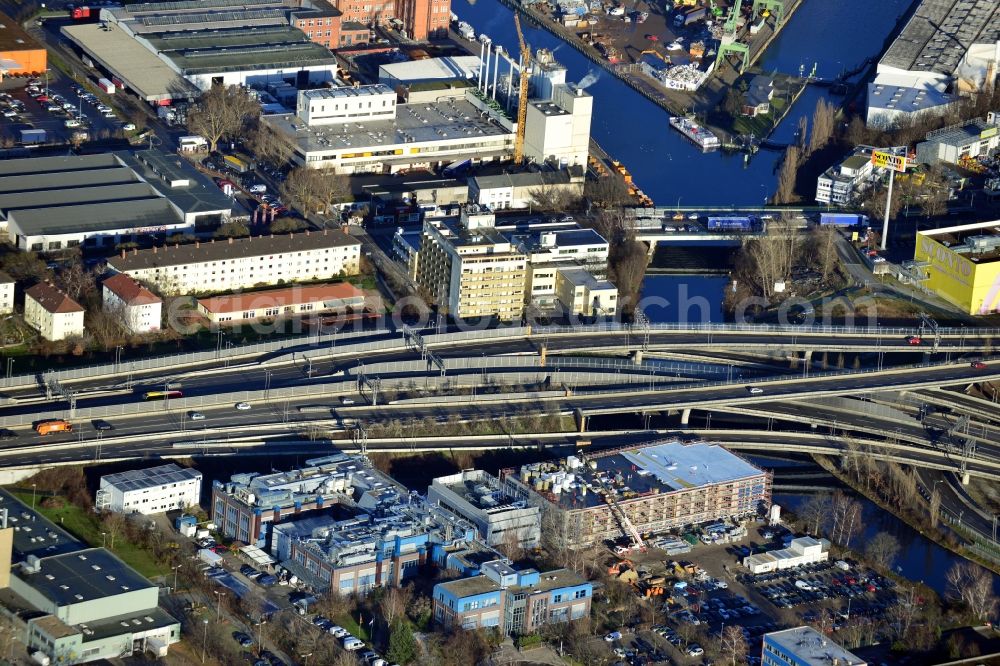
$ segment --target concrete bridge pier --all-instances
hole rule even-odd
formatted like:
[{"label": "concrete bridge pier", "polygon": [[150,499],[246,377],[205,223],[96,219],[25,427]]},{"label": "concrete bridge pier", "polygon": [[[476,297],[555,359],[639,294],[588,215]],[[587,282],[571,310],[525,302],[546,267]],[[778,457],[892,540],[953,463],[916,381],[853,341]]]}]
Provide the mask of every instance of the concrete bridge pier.
[{"label": "concrete bridge pier", "polygon": [[636,350],[631,353],[632,360],[635,365],[641,365],[643,361],[643,350]]},{"label": "concrete bridge pier", "polygon": [[588,417],[585,415],[581,409],[578,408],[574,410],[574,416],[579,433],[582,433],[586,432],[587,428]]},{"label": "concrete bridge pier", "polygon": [[539,367],[546,367],[547,357],[547,344],[542,344],[539,350]]},{"label": "concrete bridge pier", "polygon": [[804,365],[807,367],[811,367],[812,362],[812,358],[813,350],[806,350],[804,353]]},{"label": "concrete bridge pier", "polygon": [[962,474],[961,481],[962,485],[968,485],[970,480],[970,476],[968,472],[966,472]]},{"label": "concrete bridge pier", "polygon": [[681,417],[681,425],[688,425],[692,409],[688,408],[684,408],[682,412]]}]

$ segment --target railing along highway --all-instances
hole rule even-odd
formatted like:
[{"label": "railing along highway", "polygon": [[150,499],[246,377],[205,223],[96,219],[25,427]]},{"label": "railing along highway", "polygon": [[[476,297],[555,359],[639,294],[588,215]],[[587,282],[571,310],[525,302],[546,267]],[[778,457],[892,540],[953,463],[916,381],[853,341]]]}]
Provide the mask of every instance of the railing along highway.
[{"label": "railing along highway", "polygon": [[[238,346],[221,346],[217,349],[59,370],[10,376],[0,381],[0,386],[10,389],[35,385],[40,374],[62,382],[128,375],[159,370],[182,370],[187,366],[229,362],[238,359],[250,359],[271,353],[296,350],[305,347],[304,352],[314,349],[329,349],[331,353],[338,351],[346,355],[407,348],[407,341],[401,337],[353,344],[349,341],[360,338],[403,333],[393,327],[376,330],[311,336]],[[876,341],[911,335],[919,331],[918,327],[858,327],[814,325],[683,323],[652,323],[642,327],[616,323],[564,327],[525,327],[519,326],[423,335],[428,345],[451,343],[475,343],[493,339],[506,339],[529,336],[533,338],[581,335],[601,333],[641,336],[645,334],[699,332],[709,334],[748,333],[793,335],[793,344],[797,336],[867,336]],[[973,342],[985,339],[988,345],[994,336],[1000,338],[1000,328],[939,328],[937,332],[938,337],[959,338]],[[925,347],[914,347],[911,351],[931,351]]]}]

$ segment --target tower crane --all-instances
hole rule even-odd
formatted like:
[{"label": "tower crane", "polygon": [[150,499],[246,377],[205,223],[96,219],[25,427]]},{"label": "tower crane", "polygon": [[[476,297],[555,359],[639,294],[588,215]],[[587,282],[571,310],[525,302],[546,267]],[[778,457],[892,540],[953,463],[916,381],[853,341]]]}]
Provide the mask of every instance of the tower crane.
[{"label": "tower crane", "polygon": [[517,117],[517,125],[514,150],[514,164],[520,166],[524,160],[525,127],[528,101],[528,93],[529,75],[531,64],[531,51],[524,38],[518,14],[515,10],[514,19],[519,46],[521,65],[519,73],[519,93]]}]

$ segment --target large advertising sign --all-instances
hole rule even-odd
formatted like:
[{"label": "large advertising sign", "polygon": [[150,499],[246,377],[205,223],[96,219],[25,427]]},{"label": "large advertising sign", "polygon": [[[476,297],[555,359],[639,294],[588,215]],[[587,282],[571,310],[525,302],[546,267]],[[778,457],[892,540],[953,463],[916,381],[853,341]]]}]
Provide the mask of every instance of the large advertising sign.
[{"label": "large advertising sign", "polygon": [[907,159],[905,155],[895,155],[882,151],[873,151],[871,161],[875,168],[887,168],[899,172],[905,172],[907,164]]}]

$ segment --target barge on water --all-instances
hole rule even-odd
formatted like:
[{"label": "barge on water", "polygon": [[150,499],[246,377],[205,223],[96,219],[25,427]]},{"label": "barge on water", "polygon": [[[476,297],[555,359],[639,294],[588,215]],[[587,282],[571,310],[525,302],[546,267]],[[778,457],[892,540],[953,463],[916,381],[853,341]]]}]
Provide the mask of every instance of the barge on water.
[{"label": "barge on water", "polygon": [[720,140],[715,134],[700,125],[692,119],[674,116],[669,118],[669,122],[672,127],[680,132],[697,145],[706,151],[720,147]]}]

